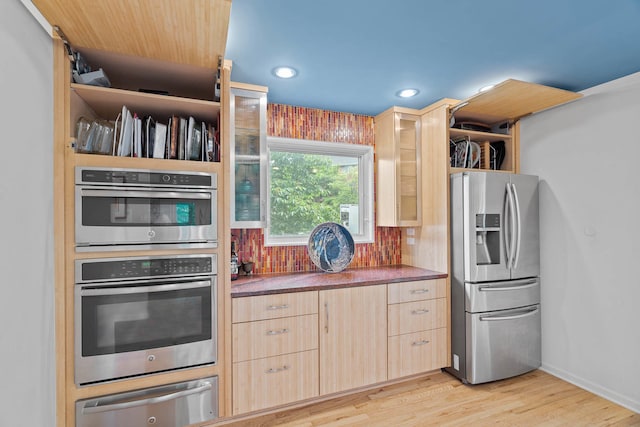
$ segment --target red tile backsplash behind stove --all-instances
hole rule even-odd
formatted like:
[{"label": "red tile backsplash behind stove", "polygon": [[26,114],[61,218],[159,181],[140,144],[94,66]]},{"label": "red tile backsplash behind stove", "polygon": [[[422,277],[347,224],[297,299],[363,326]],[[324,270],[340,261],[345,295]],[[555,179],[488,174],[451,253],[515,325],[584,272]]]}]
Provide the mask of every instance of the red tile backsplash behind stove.
[{"label": "red tile backsplash behind stove", "polygon": [[[269,136],[369,145],[374,146],[374,122],[373,117],[361,115],[301,107],[276,104],[267,104],[267,132]],[[305,246],[287,246],[265,247],[263,229],[232,229],[232,240],[236,241],[240,261],[254,261],[254,274],[315,271],[317,269],[310,259]],[[375,227],[375,242],[371,244],[356,244],[354,258],[349,268],[401,264],[400,239],[400,229],[387,227]]]}]

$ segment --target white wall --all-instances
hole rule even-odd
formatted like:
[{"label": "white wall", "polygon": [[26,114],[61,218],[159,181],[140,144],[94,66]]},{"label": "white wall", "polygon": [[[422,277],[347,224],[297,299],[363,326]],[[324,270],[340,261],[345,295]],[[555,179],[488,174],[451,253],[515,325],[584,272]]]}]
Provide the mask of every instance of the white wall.
[{"label": "white wall", "polygon": [[540,175],[542,313],[542,365],[547,371],[640,413],[640,249],[640,72],[584,91],[584,99],[522,119],[521,140],[521,172]]},{"label": "white wall", "polygon": [[0,125],[1,132],[0,147],[0,275],[0,426],[55,426],[55,389],[53,239],[52,135],[53,131],[52,108],[53,79],[52,74],[52,40],[19,0],[1,0],[0,7]]}]

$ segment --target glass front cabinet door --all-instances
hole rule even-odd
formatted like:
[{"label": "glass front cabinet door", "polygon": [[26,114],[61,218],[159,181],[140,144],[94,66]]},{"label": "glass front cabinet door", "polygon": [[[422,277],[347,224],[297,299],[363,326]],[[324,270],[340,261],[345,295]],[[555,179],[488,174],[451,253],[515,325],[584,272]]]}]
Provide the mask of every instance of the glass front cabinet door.
[{"label": "glass front cabinet door", "polygon": [[406,227],[421,226],[421,120],[416,111],[400,107],[393,107],[375,117],[375,134],[377,173],[377,206],[376,213],[378,226]]},{"label": "glass front cabinet door", "polygon": [[266,224],[266,121],[267,89],[259,86],[248,89],[249,85],[235,85],[231,82],[230,97],[231,146],[230,158],[231,162],[230,187],[233,191],[231,195],[231,228],[264,228]]}]

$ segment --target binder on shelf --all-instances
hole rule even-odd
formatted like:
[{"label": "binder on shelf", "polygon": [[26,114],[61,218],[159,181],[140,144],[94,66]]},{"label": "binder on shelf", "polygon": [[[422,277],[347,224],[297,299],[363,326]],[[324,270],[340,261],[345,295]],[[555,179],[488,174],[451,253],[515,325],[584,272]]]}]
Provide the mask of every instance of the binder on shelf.
[{"label": "binder on shelf", "polygon": [[122,112],[123,119],[122,128],[119,147],[118,156],[131,156],[132,152],[133,132],[133,117],[128,109],[124,105]]},{"label": "binder on shelf", "polygon": [[170,131],[169,150],[169,155],[165,158],[174,159],[178,159],[178,136],[180,125],[180,118],[174,115],[172,116],[170,121],[171,125]]},{"label": "binder on shelf", "polygon": [[153,148],[153,158],[157,158],[161,159],[165,158],[165,154],[166,152],[165,148],[167,127],[165,124],[157,122],[155,125],[155,132]]},{"label": "binder on shelf", "polygon": [[131,156],[134,157],[142,157],[142,123],[140,118],[134,112],[133,123],[133,144]]},{"label": "binder on shelf", "polygon": [[206,156],[207,150],[206,151],[207,146],[208,134],[207,125],[205,122],[201,122],[201,135],[200,148],[199,159],[202,161],[207,161],[207,154]]},{"label": "binder on shelf", "polygon": [[192,130],[190,147],[188,160],[200,160],[201,142],[201,125],[196,124],[194,120],[194,125]]},{"label": "binder on shelf", "polygon": [[185,135],[184,150],[184,160],[191,160],[191,148],[193,145],[193,137],[195,130],[195,126],[196,122],[193,117],[189,117],[188,122],[187,131]]},{"label": "binder on shelf", "polygon": [[122,115],[123,114],[119,113],[114,123],[114,130],[112,147],[111,155],[115,156],[117,152],[119,143],[120,141],[120,134],[122,127]]},{"label": "binder on shelf", "polygon": [[151,116],[147,116],[145,122],[145,128],[143,144],[143,157],[149,158],[153,157],[155,141],[155,132],[156,122]]},{"label": "binder on shelf", "polygon": [[187,131],[187,124],[186,119],[182,118],[178,119],[180,124],[178,132],[178,146],[177,159],[184,160],[185,139],[185,135]]}]

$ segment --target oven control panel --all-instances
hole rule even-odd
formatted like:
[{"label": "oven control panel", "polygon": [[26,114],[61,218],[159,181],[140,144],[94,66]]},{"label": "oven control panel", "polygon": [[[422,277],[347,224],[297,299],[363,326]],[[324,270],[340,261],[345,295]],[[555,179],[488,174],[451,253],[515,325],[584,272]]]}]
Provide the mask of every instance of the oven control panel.
[{"label": "oven control panel", "polygon": [[123,186],[140,186],[163,187],[168,186],[190,188],[217,188],[217,175],[205,173],[184,173],[173,171],[159,171],[124,169],[102,169],[86,167],[78,167],[76,171],[76,184],[89,184]]},{"label": "oven control panel", "polygon": [[207,254],[205,255],[171,256],[155,257],[139,257],[81,260],[76,261],[76,283],[110,280],[118,280],[171,277],[180,276],[180,277],[216,274],[216,254]]}]

